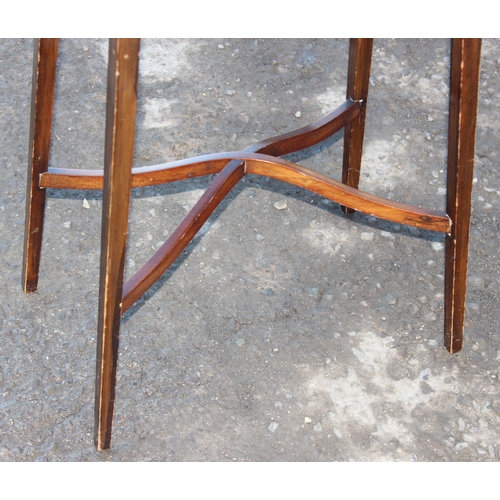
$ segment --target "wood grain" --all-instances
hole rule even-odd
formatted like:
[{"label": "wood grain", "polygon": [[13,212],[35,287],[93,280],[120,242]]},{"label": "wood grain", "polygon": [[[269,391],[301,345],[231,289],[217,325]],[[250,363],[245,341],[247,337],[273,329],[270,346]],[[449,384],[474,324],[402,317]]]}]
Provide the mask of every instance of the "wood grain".
[{"label": "wood grain", "polygon": [[257,153],[239,152],[211,154],[203,157],[207,162],[211,156],[216,161],[233,159],[220,173],[181,223],[166,241],[145,264],[125,283],[122,309],[123,313],[152,286],[176,259],[201,228],[204,223],[235,184],[246,174],[262,175],[280,180],[309,190],[350,208],[395,222],[435,231],[446,232],[450,231],[450,219],[444,212],[424,209],[391,201],[354,189],[308,169],[275,157]]},{"label": "wood grain", "polygon": [[146,263],[146,264],[127,281],[124,286],[122,310],[125,312],[130,307],[153,285],[170,266],[195,236],[209,217],[229,192],[244,175],[244,163],[239,161],[231,161],[216,178],[183,220],[166,241]]},{"label": "wood grain", "polygon": [[29,159],[27,181],[25,227],[23,257],[22,283],[25,293],[37,290],[41,253],[46,193],[45,189],[40,189],[39,180],[41,174],[47,171],[49,162],[50,145],[55,88],[58,47],[58,39],[35,39],[34,45],[31,113],[29,147]]},{"label": "wood grain", "polygon": [[[348,71],[347,94],[347,99],[352,99],[360,104],[360,113],[356,120],[347,125],[344,131],[344,154],[343,159],[342,182],[347,185],[354,188],[358,188],[360,175],[367,105],[371,61],[372,53],[373,39],[366,38],[364,39],[350,39],[350,46]],[[348,207],[343,207],[343,211],[347,214],[354,211]]]},{"label": "wood grain", "polygon": [[136,111],[139,50],[139,39],[110,39],[109,56],[104,169],[104,181],[101,250],[96,377],[95,420],[95,442],[98,449],[103,450],[110,447],[115,390],[120,321],[122,309],[121,304],[129,209]]},{"label": "wood grain", "polygon": [[274,156],[281,156],[307,148],[317,144],[330,137],[348,125],[359,116],[361,107],[359,103],[348,98],[344,103],[320,119],[306,126],[294,131],[264,140],[245,149],[245,151],[261,153]]},{"label": "wood grain", "polygon": [[[49,169],[50,141],[55,87],[58,44],[57,39],[40,39],[35,42],[23,267],[23,288],[28,293],[37,289],[41,250],[46,188],[103,190],[103,201],[95,401],[95,444],[100,451],[110,447],[114,406],[121,315],[133,305],[161,276],[179,256],[234,186],[246,175],[258,175],[280,180],[321,195],[341,205],[345,213],[358,211],[390,221],[447,234],[445,264],[445,346],[451,353],[462,349],[463,336],[472,184],[481,39],[453,39],[451,59],[447,213],[387,200],[358,190],[359,183],[373,39],[351,39],[346,100],[342,105],[318,120],[297,130],[264,140],[238,152],[211,154],[153,166],[132,168],[134,144],[139,54],[139,39],[110,39],[109,56],[104,170]],[[131,188],[150,186],[213,174],[217,177],[159,250],[123,285],[123,277],[127,238]],[[344,152],[341,183],[279,157],[317,144],[344,128]]]},{"label": "wood grain", "polygon": [[316,193],[351,209],[394,222],[430,230],[447,233],[450,229],[450,219],[443,211],[431,210],[388,200],[350,187],[304,167],[277,158],[260,155],[259,156],[246,159],[246,173],[271,177],[303,188]]},{"label": "wood grain", "polygon": [[462,349],[465,312],[466,286],[472,189],[479,79],[480,71],[481,39],[453,39],[451,53],[449,136],[447,185],[447,212],[452,222],[451,232],[446,239],[445,262],[445,327],[444,340],[446,348],[453,353]]},{"label": "wood grain", "polygon": [[[275,156],[280,156],[312,146],[324,140],[340,130],[358,116],[360,108],[359,104],[352,101],[346,101],[339,107],[313,123],[294,131],[264,140],[245,149],[249,152],[257,152]],[[214,161],[206,162],[187,159],[158,165],[133,168],[132,173],[132,188],[150,186],[219,173],[228,163],[223,161],[218,162]],[[40,186],[47,188],[99,190],[103,189],[103,170],[89,170],[53,168],[49,168],[50,171],[40,174]]]},{"label": "wood grain", "polygon": [[441,232],[450,232],[450,220],[444,212],[391,201],[350,187],[304,167],[273,156],[243,151],[218,153],[177,161],[151,167],[141,167],[132,170],[132,186],[155,185],[160,177],[163,183],[186,177],[190,171],[192,178],[210,172],[215,173],[226,166],[231,160],[239,160],[246,163],[246,173],[270,177],[310,190],[340,204],[361,212],[395,222]]}]

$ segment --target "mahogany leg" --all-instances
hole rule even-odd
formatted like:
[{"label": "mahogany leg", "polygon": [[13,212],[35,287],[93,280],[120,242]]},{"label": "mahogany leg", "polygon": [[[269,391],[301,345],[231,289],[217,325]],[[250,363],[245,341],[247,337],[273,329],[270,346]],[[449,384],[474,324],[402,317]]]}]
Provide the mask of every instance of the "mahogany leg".
[{"label": "mahogany leg", "polygon": [[23,289],[27,293],[37,290],[42,241],[46,190],[39,187],[39,178],[41,173],[47,172],[48,168],[55,87],[58,46],[58,39],[36,39],[34,45],[31,117],[29,147],[29,160],[27,182],[25,227],[22,280]]},{"label": "mahogany leg", "polygon": [[[344,128],[344,152],[343,161],[342,182],[351,187],[358,188],[360,173],[364,132],[365,127],[366,107],[368,92],[371,61],[372,53],[373,39],[351,39],[350,43],[348,72],[347,93],[346,98],[352,100],[361,102],[361,111],[358,117]],[[345,214],[353,213],[354,210],[343,206],[342,208]]]},{"label": "mahogany leg", "polygon": [[453,39],[451,50],[449,137],[447,186],[447,212],[452,222],[451,232],[446,236],[445,265],[445,327],[444,342],[446,347],[451,353],[459,351],[462,347],[465,310],[466,284],[470,219],[477,108],[480,66],[481,39]]},{"label": "mahogany leg", "polygon": [[115,390],[119,333],[122,305],[123,274],[125,258],[131,185],[131,173],[133,158],[137,92],[139,49],[139,39],[110,39],[109,50],[104,177],[99,302],[96,379],[95,420],[95,442],[98,449],[103,450],[110,447]]}]

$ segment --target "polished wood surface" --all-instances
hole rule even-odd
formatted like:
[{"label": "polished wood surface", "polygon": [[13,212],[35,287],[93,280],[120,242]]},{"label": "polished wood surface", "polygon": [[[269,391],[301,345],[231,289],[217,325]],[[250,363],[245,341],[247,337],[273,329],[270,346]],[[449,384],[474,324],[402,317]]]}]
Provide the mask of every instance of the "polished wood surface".
[{"label": "polished wood surface", "polygon": [[[234,158],[243,162],[234,161],[224,168],[186,217],[166,241],[147,262],[144,266],[131,277],[124,286],[123,311],[127,310],[137,300],[154,284],[175,260],[194,237],[225,196],[245,174],[255,174],[275,178],[309,190],[355,210],[374,215],[384,219],[412,226],[447,233],[450,229],[450,220],[444,212],[422,209],[387,200],[349,187],[303,167],[270,156],[240,152],[228,154],[226,158]],[[227,155],[223,153],[214,156]]]},{"label": "polished wood surface", "polygon": [[[162,275],[183,251],[224,198],[245,175],[257,175],[277,179],[316,193],[340,204],[346,213],[358,211],[401,224],[446,233],[445,294],[445,346],[452,353],[462,348],[465,305],[467,263],[481,39],[454,39],[452,43],[449,129],[448,187],[446,212],[422,208],[389,200],[360,191],[358,187],[361,164],[372,47],[372,39],[351,39],[346,101],[339,107],[306,127],[267,139],[238,152],[218,153],[151,166],[132,168],[134,141],[139,53],[139,39],[110,39],[104,170],[78,170],[49,168],[48,164],[56,72],[57,39],[40,39],[35,45],[24,255],[23,264],[23,287],[27,293],[37,288],[46,189],[103,189],[103,201],[96,376],[95,423],[95,444],[100,451],[110,447],[113,415],[121,314],[133,305]],[[167,240],[144,265],[123,285],[123,279],[131,188],[149,186],[215,174],[215,178],[202,196]],[[279,157],[317,144],[344,128],[344,152],[341,182],[285,160]]]},{"label": "polished wood surface", "polygon": [[139,39],[111,39],[109,49],[109,58],[106,123],[103,202],[98,324],[95,412],[95,442],[98,450],[110,448],[115,389],[120,321],[122,309],[121,305],[131,185],[131,172],[133,157],[137,93],[137,87],[139,52]]},{"label": "polished wood surface", "polygon": [[126,311],[134,303],[154,284],[176,259],[198,232],[209,217],[229,192],[245,174],[244,163],[237,161],[231,161],[216,178],[183,220],[167,240],[139,271],[134,274],[124,285],[123,302],[123,311]]},{"label": "polished wood surface", "polygon": [[53,109],[55,89],[58,46],[58,39],[36,39],[34,45],[31,115],[29,146],[29,158],[27,182],[25,228],[22,279],[23,288],[26,293],[35,291],[38,286],[38,281],[42,241],[46,193],[45,189],[40,189],[39,180],[40,175],[48,170]]},{"label": "polished wood surface", "polygon": [[359,103],[348,98],[344,103],[318,120],[308,125],[297,130],[267,139],[245,149],[245,151],[254,152],[275,156],[281,156],[313,146],[325,140],[344,128],[350,123],[358,117],[361,108]]},{"label": "polished wood surface", "polygon": [[279,159],[262,157],[246,159],[246,172],[274,178],[301,187],[354,210],[394,222],[440,232],[448,232],[450,228],[450,221],[448,216],[442,211],[426,209],[389,200],[350,187],[304,167]]},{"label": "polished wood surface", "polygon": [[473,172],[480,68],[481,39],[453,39],[452,44],[450,90],[449,140],[447,184],[447,212],[452,222],[451,232],[446,239],[445,262],[445,346],[451,352],[457,352],[462,348],[465,313],[466,285]]},{"label": "polished wood surface", "polygon": [[[346,101],[337,108],[313,123],[294,131],[264,140],[245,149],[245,151],[262,153],[267,155],[280,156],[313,146],[341,130],[349,123],[358,116],[360,109],[360,104],[352,101]],[[132,188],[144,187],[218,173],[227,165],[227,161],[205,160],[201,156],[200,160],[190,159],[152,166],[132,168]],[[40,174],[40,186],[47,188],[101,190],[103,186],[103,170],[90,170],[51,168],[46,172]]]},{"label": "polished wood surface", "polygon": [[[352,188],[309,169],[276,157],[262,154],[241,151],[233,152],[216,153],[155,166],[132,169],[132,187],[148,186],[221,172],[231,160],[239,160],[245,164],[244,173],[274,178],[309,190],[348,207],[354,211],[358,211],[391,221],[425,229],[448,233],[450,229],[450,220],[445,212],[422,208],[408,204],[399,203]],[[92,173],[101,171],[85,171],[89,177],[82,176],[79,180],[89,180],[85,186],[100,186],[103,178]],[[54,174],[64,179],[72,178],[71,173]],[[65,181],[64,186],[70,185],[72,181]],[[78,179],[78,173],[74,179]]]},{"label": "polished wood surface", "polygon": [[[347,94],[347,98],[359,103],[360,107],[360,113],[358,117],[345,127],[344,134],[344,147],[342,177],[342,182],[348,186],[358,188],[360,175],[367,105],[370,72],[372,52],[373,39],[350,39],[350,46],[348,71]],[[346,206],[342,208],[346,214],[353,213],[353,209]]]}]

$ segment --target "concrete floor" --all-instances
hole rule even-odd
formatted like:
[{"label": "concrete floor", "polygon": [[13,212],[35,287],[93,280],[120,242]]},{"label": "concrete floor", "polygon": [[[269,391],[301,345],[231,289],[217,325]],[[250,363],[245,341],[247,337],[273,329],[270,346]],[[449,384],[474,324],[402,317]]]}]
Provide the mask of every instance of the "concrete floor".
[{"label": "concrete floor", "polygon": [[[0,44],[0,160],[4,175],[0,206],[0,461],[450,461],[497,462],[500,457],[500,396],[499,232],[500,180],[498,157],[500,39],[483,40],[464,350],[451,356],[443,347],[443,236],[386,222],[361,214],[345,217],[337,205],[293,186],[259,177],[246,177],[231,193],[172,269],[122,319],[112,450],[97,453],[93,443],[94,384],[100,239],[101,195],[95,192],[48,191],[39,291],[25,296],[20,285],[33,50],[31,40],[1,39]],[[206,153],[239,150],[262,139],[304,126],[341,103],[345,92],[348,42],[334,39],[146,40],[142,41],[135,166],[150,165]],[[379,196],[441,210],[445,201],[449,50],[448,40],[375,39],[361,188]],[[106,85],[107,40],[100,39],[61,40],[50,165],[77,168],[102,168]],[[201,179],[133,191],[126,276],[138,270],[189,210],[212,179]],[[342,133],[323,144],[287,158],[338,179],[341,171]]]}]

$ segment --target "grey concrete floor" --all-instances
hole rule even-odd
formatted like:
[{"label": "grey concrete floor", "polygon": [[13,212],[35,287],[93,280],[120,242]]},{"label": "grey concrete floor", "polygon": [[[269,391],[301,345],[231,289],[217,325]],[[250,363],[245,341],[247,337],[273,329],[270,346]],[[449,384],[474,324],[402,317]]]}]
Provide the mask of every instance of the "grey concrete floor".
[{"label": "grey concrete floor", "polygon": [[[0,461],[498,461],[500,457],[500,395],[499,233],[500,179],[498,156],[500,40],[483,41],[464,350],[451,356],[443,347],[443,236],[386,222],[361,214],[345,217],[337,205],[293,186],[263,178],[246,177],[223,203],[171,270],[123,317],[112,448],[98,453],[92,444],[101,203],[100,192],[48,191],[39,291],[26,296],[20,288],[32,66],[32,40],[2,39],[0,43],[0,106],[2,189],[0,197]],[[150,165],[206,153],[239,150],[262,139],[306,125],[341,103],[345,94],[348,40],[324,39],[143,40],[142,44],[135,166]],[[445,39],[375,39],[361,189],[395,200],[443,210],[445,201],[449,44]],[[105,106],[107,41],[102,39],[61,40],[50,165],[77,168],[102,168]],[[212,179],[195,180],[133,191],[125,276],[137,270],[178,224]],[[339,179],[342,155],[342,133],[318,146],[289,156],[291,160]]]}]

